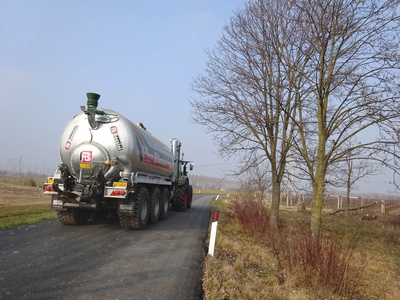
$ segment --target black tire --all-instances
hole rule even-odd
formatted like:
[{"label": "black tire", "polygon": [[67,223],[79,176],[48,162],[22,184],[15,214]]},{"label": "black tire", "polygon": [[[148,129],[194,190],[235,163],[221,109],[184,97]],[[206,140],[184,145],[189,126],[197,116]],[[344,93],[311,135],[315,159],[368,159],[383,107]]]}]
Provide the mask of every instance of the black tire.
[{"label": "black tire", "polygon": [[61,211],[57,212],[57,217],[61,224],[66,225],[81,225],[85,224],[88,220],[91,214],[91,212],[87,210],[82,210],[70,209],[66,211]]},{"label": "black tire", "polygon": [[161,198],[160,209],[160,219],[166,219],[168,215],[170,202],[170,191],[168,188],[164,188],[162,192]]},{"label": "black tire", "polygon": [[[133,216],[131,215],[118,215],[119,222],[121,227],[124,229],[133,229]],[[133,205],[134,207],[135,203],[135,194],[129,193],[127,197],[128,203]]]},{"label": "black tire", "polygon": [[177,188],[176,197],[176,202],[175,202],[173,207],[178,211],[183,212],[186,210],[188,195],[188,186],[186,185],[182,185]]},{"label": "black tire", "polygon": [[143,229],[146,225],[148,221],[149,217],[149,208],[150,196],[148,191],[147,188],[143,187],[139,187],[137,193],[135,197],[135,201],[134,214],[132,218],[132,228],[135,229],[139,229],[137,230]]},{"label": "black tire", "polygon": [[157,223],[160,217],[161,209],[161,194],[160,189],[156,187],[152,189],[150,197],[149,214],[149,223],[153,224]]},{"label": "black tire", "polygon": [[193,189],[191,185],[189,185],[188,188],[188,196],[186,208],[189,209],[191,208],[193,196]]},{"label": "black tire", "polygon": [[121,215],[119,216],[119,220],[120,226],[124,229],[132,229],[133,227],[133,221],[132,223],[133,217],[131,216]]},{"label": "black tire", "polygon": [[120,215],[119,220],[120,226],[125,229],[135,229],[139,230],[144,228],[149,220],[150,200],[150,196],[147,188],[143,187],[139,187],[137,191],[133,196],[132,201],[134,205],[134,210],[133,215]]}]

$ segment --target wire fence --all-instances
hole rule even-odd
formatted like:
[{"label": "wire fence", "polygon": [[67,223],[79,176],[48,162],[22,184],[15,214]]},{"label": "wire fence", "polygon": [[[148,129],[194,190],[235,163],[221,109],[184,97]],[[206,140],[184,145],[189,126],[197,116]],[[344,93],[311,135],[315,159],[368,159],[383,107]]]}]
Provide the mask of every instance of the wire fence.
[{"label": "wire fence", "polygon": [[[349,202],[349,210],[357,210],[364,213],[377,214],[382,213],[380,214],[389,213],[395,210],[400,208],[400,199],[369,198],[363,197],[350,197]],[[312,195],[297,195],[283,194],[281,200],[281,205],[292,206],[303,206],[309,209],[312,205]],[[339,195],[332,195],[324,197],[324,203],[323,208],[328,210],[335,211],[341,211],[346,209],[347,205],[347,198]]]}]

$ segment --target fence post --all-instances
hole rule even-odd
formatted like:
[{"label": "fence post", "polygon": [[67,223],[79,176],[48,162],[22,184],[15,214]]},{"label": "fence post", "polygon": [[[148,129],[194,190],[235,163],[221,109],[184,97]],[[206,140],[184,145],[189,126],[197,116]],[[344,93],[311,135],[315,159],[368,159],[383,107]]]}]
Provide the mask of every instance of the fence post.
[{"label": "fence post", "polygon": [[211,231],[210,235],[209,248],[208,255],[213,256],[214,256],[214,252],[215,244],[217,229],[218,221],[219,211],[215,211],[213,214],[213,220],[211,226]]}]

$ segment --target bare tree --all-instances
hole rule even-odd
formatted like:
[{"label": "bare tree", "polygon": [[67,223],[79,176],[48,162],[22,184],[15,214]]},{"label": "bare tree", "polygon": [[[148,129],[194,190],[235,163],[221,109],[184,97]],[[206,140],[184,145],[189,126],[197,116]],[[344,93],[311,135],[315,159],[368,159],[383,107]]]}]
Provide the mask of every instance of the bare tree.
[{"label": "bare tree", "polygon": [[350,208],[350,193],[357,188],[357,184],[361,181],[366,181],[367,177],[379,174],[381,171],[376,163],[368,157],[371,151],[366,151],[362,148],[354,148],[358,143],[351,139],[346,142],[346,149],[353,148],[354,150],[346,153],[342,160],[329,167],[329,172],[327,175],[327,184],[337,187],[344,187],[346,191],[346,196],[345,211],[348,216]]},{"label": "bare tree", "polygon": [[[277,225],[279,211],[281,182],[284,175],[286,162],[294,132],[294,123],[297,107],[293,102],[296,101],[295,84],[299,77],[289,69],[287,61],[295,60],[304,55],[299,49],[292,49],[290,44],[285,43],[283,28],[289,32],[294,25],[289,19],[281,18],[282,11],[291,11],[287,1],[259,0],[247,4],[243,10],[237,12],[228,25],[224,26],[224,32],[214,50],[208,52],[208,61],[205,73],[194,80],[193,89],[199,97],[191,99],[191,104],[194,109],[194,121],[208,128],[214,135],[222,155],[229,156],[235,155],[242,158],[244,171],[253,165],[254,159],[269,160],[272,185],[271,225]],[[280,53],[286,53],[284,58]]]},{"label": "bare tree", "polygon": [[[248,3],[242,11],[238,11],[225,28],[216,48],[208,53],[209,59],[205,73],[194,81],[193,88],[200,97],[191,100],[196,122],[205,126],[214,133],[222,154],[242,156],[244,166],[250,166],[256,158],[265,157],[271,165],[272,194],[271,223],[277,225],[281,184],[286,171],[286,162],[291,161],[298,169],[298,179],[307,176],[313,191],[313,201],[311,219],[311,232],[317,240],[320,235],[323,204],[328,168],[361,149],[369,159],[382,163],[398,174],[398,146],[400,75],[398,0],[381,1],[373,0],[358,1],[350,0],[256,0]],[[344,144],[354,138],[361,142],[348,148]]]},{"label": "bare tree", "polygon": [[246,187],[257,194],[257,195],[261,200],[264,199],[266,192],[270,191],[272,185],[271,183],[271,179],[269,175],[271,172],[267,164],[257,161],[252,165],[248,166],[247,170],[240,170],[240,173],[245,176],[242,181],[242,185]]},{"label": "bare tree", "polygon": [[[319,239],[322,214],[322,209],[328,168],[358,150],[368,151],[368,157],[391,167],[397,172],[397,166],[388,158],[398,159],[397,153],[398,141],[392,128],[398,128],[399,112],[399,32],[398,1],[389,1],[315,0],[296,0],[297,22],[298,30],[307,34],[300,34],[295,30],[293,40],[296,47],[307,53],[310,58],[304,68],[299,68],[295,71],[306,79],[306,84],[301,87],[301,94],[306,96],[301,100],[297,119],[299,138],[295,144],[302,158],[303,169],[309,176],[313,190],[313,202],[311,220],[311,230],[314,237]],[[344,147],[345,143],[352,138],[356,138],[362,142],[349,148]],[[380,131],[378,135],[374,135],[372,130]]]}]

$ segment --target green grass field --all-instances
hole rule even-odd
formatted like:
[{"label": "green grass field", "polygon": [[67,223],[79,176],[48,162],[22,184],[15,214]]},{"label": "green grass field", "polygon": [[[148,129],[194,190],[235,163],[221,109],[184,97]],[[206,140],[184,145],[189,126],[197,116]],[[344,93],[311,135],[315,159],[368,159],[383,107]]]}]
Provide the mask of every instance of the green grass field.
[{"label": "green grass field", "polygon": [[0,229],[4,229],[17,226],[37,223],[38,222],[50,220],[55,219],[56,213],[50,210],[50,204],[34,204],[32,205],[0,205]]}]

